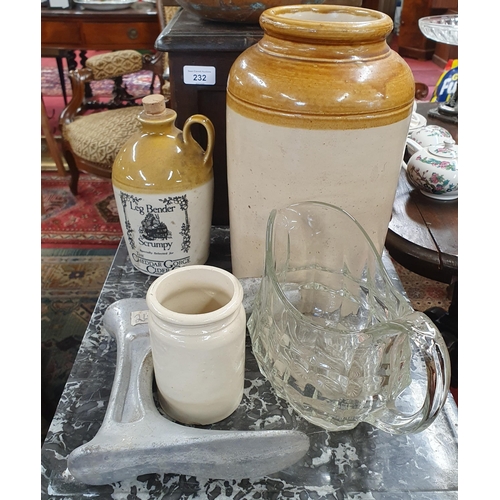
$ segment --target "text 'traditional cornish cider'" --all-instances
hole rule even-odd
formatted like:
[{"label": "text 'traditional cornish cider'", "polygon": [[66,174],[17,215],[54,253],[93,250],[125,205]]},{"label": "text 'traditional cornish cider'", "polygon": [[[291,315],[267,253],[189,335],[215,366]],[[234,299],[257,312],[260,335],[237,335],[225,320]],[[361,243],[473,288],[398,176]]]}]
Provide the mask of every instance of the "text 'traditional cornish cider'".
[{"label": "text 'traditional cornish cider'", "polygon": [[[163,95],[154,94],[143,98],[143,110],[137,114],[143,128],[127,141],[115,160],[112,172],[112,181],[120,222],[131,261],[138,270],[150,275],[159,276],[172,269],[186,265],[205,264],[209,254],[210,232],[213,204],[213,182],[212,155],[215,133],[211,121],[203,115],[194,115],[186,120],[182,131],[175,127],[176,112],[166,107]],[[205,126],[208,138],[206,151],[193,139],[190,128],[195,122]]]}]

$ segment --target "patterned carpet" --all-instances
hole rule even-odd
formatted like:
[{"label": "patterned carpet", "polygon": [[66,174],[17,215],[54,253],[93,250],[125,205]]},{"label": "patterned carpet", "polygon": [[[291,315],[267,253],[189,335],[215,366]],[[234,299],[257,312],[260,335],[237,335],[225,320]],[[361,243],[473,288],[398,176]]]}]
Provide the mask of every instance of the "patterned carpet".
[{"label": "patterned carpet", "polygon": [[392,260],[404,288],[409,298],[414,309],[423,312],[432,307],[440,307],[448,311],[451,301],[451,288],[449,285],[428,279],[412,272]]},{"label": "patterned carpet", "polygon": [[83,173],[80,178],[78,196],[73,196],[68,187],[68,177],[62,177],[52,172],[42,172],[42,196],[45,212],[42,216],[41,226],[42,248],[75,248],[96,247],[116,249],[121,238],[122,234],[110,179],[103,178]]},{"label": "patterned carpet", "polygon": [[42,443],[55,411],[81,342],[114,256],[115,249],[86,250],[76,249],[69,250],[51,249],[41,249],[41,343]]}]

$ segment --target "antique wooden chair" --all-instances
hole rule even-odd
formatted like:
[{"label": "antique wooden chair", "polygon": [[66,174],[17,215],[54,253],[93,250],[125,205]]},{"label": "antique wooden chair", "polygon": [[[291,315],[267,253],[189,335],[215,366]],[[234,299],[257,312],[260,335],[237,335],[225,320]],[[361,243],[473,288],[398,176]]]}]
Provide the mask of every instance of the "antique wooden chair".
[{"label": "antique wooden chair", "polygon": [[[151,70],[154,76],[148,93],[153,93],[155,76],[160,80],[161,91],[169,101],[169,84],[165,85],[163,77],[163,54],[143,54],[134,50],[121,50],[113,52],[96,55],[86,60],[86,66],[69,72],[72,89],[72,98],[61,114],[60,121],[63,155],[67,162],[71,176],[70,189],[74,194],[78,194],[78,180],[81,171],[110,178],[114,159],[127,139],[141,126],[137,118],[142,96],[132,96],[122,84],[124,76],[143,70]],[[89,92],[91,81],[114,79],[113,97],[105,102],[95,99]]]},{"label": "antique wooden chair", "polygon": [[[159,78],[161,92],[165,97],[168,107],[170,99],[170,85],[168,81],[168,54],[160,52],[143,54],[134,50],[120,50],[113,52],[96,55],[87,59],[84,67],[69,72],[72,89],[72,98],[61,114],[60,121],[63,154],[68,164],[71,177],[69,190],[78,195],[78,180],[81,171],[110,178],[114,159],[127,139],[140,128],[140,123],[137,119],[138,112],[137,105],[141,104],[142,96],[132,96],[123,85],[123,76],[143,70],[151,70],[153,75],[149,93],[154,91],[156,78]],[[105,79],[114,79],[113,97],[109,101],[101,102],[92,97],[90,82]],[[169,5],[158,9],[159,24],[162,29],[180,8],[173,0],[162,0]]]},{"label": "antique wooden chair", "polygon": [[[62,139],[62,151],[68,165],[71,177],[70,188],[73,194],[78,194],[78,179],[81,171],[110,178],[112,166],[116,156],[126,141],[140,126],[137,116],[139,112],[137,106],[141,104],[141,96],[132,96],[122,84],[123,76],[143,70],[150,70],[160,81],[161,91],[165,96],[165,100],[169,100],[169,87],[163,79],[163,54],[143,54],[134,50],[120,50],[110,53],[95,55],[87,60],[85,68],[81,68],[68,72],[72,90],[72,98],[61,114],[59,121]],[[89,95],[90,81],[114,79],[113,97],[109,101],[101,102]],[[154,87],[154,76],[148,92],[152,94]]]}]

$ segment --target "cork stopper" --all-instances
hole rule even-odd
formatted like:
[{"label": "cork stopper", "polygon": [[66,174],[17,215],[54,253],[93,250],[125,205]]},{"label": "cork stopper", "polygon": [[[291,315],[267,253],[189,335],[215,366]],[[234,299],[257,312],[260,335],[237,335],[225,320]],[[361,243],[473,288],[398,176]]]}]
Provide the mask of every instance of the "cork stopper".
[{"label": "cork stopper", "polygon": [[163,95],[157,94],[153,94],[146,96],[142,99],[142,103],[144,107],[145,111],[148,115],[158,115],[162,113],[166,110],[165,99]]}]

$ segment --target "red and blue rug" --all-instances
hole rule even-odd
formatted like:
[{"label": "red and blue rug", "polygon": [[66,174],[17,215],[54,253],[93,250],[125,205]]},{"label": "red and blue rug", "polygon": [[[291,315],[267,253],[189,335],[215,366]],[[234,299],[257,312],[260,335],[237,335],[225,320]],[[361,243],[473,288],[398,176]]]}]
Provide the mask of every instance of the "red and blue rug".
[{"label": "red and blue rug", "polygon": [[69,176],[62,177],[57,172],[41,171],[41,184],[44,212],[41,218],[41,387],[42,394],[41,417],[42,443],[56,408],[88,324],[122,235],[112,188],[111,180],[82,173],[79,182],[79,195],[73,195],[68,186]]},{"label": "red and blue rug", "polygon": [[81,174],[78,186],[79,194],[75,197],[68,188],[69,176],[63,177],[53,172],[42,172],[41,185],[44,211],[41,222],[41,238],[42,248],[111,248],[116,249],[120,241],[122,234],[112,188],[111,180],[84,173]]}]

